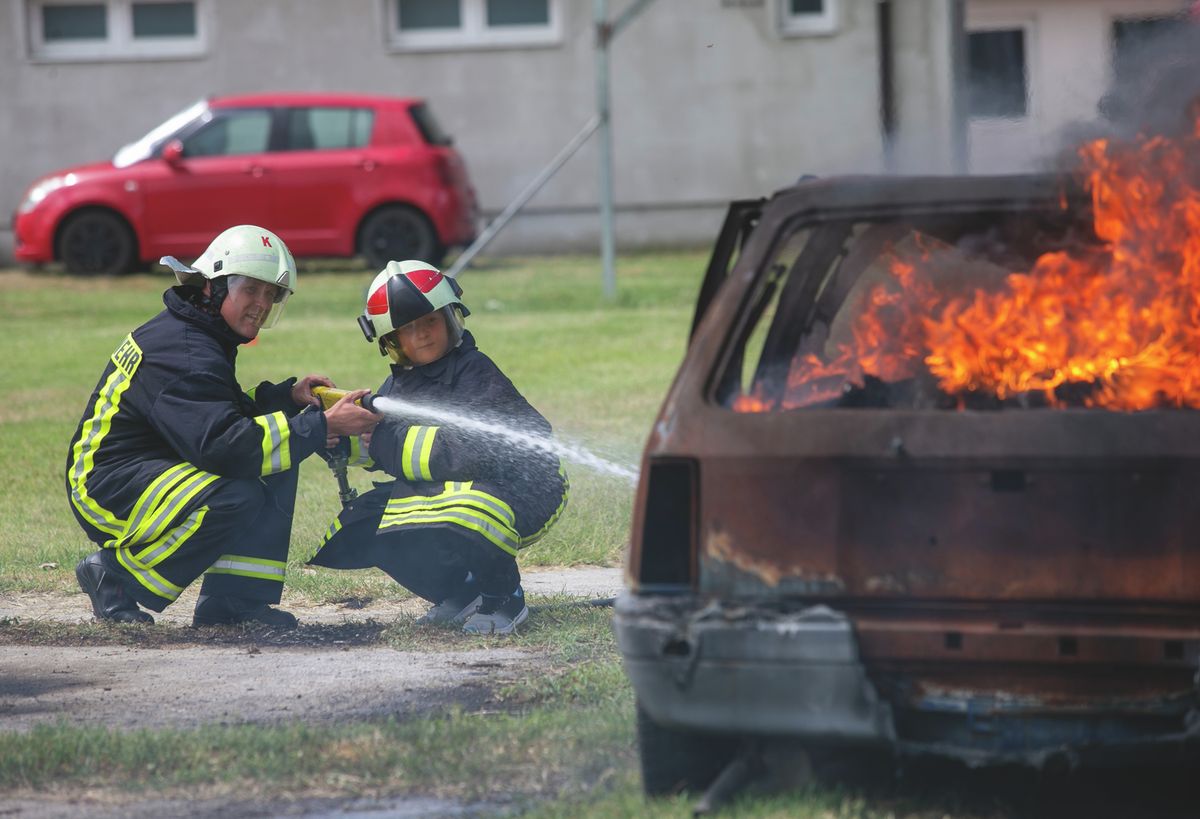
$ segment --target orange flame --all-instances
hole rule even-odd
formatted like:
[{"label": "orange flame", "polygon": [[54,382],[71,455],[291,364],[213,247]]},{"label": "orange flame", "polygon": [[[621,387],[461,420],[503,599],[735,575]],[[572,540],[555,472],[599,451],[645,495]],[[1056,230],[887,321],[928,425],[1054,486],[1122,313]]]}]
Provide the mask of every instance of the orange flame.
[{"label": "orange flame", "polygon": [[[867,288],[850,330],[851,340],[838,344],[826,359],[805,352],[792,363],[782,407],[806,406],[836,397],[848,383],[861,386],[868,375],[890,383],[928,373],[945,395],[985,394],[1003,400],[1024,394],[1040,395],[1049,406],[1064,407],[1059,388],[1075,387],[1075,405],[1129,411],[1163,407],[1200,407],[1200,194],[1192,168],[1200,154],[1200,118],[1192,133],[1180,139],[1142,138],[1129,145],[1099,140],[1080,150],[1094,205],[1094,231],[1104,244],[1087,250],[1044,253],[1027,272],[1008,273],[999,286],[957,293],[933,284],[938,251],[925,247],[916,261],[891,253],[889,280]],[[738,397],[733,409],[746,412],[769,411],[775,403],[758,396]]]}]

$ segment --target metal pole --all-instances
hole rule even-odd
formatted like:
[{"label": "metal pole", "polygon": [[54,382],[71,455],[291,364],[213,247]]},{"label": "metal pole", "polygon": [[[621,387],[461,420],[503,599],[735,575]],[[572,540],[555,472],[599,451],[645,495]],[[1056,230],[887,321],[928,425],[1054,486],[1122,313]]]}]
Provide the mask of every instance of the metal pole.
[{"label": "metal pole", "polygon": [[530,183],[487,227],[465,251],[457,258],[452,266],[444,275],[456,277],[514,216],[577,151],[597,129],[600,125],[599,116],[593,116],[555,157]]},{"label": "metal pole", "polygon": [[609,53],[612,31],[607,15],[607,0],[594,0],[594,15],[597,41],[596,46],[596,115],[599,121],[599,190],[601,225],[601,250],[603,270],[603,290],[605,298],[612,300],[616,297],[614,224],[612,170],[612,150],[609,75]]}]

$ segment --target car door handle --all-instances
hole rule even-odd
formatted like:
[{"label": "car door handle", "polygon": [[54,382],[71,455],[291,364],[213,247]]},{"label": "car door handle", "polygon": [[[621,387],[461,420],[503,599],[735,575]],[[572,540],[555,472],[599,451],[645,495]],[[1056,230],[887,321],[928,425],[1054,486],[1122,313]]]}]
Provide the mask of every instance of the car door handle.
[{"label": "car door handle", "polygon": [[262,177],[266,173],[266,169],[263,166],[252,165],[245,168],[245,172],[253,177],[258,178]]},{"label": "car door handle", "polygon": [[371,159],[365,159],[359,162],[359,167],[365,171],[370,171],[374,170],[377,166],[376,161]]}]

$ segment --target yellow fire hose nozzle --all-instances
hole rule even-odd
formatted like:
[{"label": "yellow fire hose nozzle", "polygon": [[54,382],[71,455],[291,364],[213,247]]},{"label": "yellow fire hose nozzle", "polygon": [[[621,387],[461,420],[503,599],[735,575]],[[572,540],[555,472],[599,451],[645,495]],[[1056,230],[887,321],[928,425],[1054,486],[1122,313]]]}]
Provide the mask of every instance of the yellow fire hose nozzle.
[{"label": "yellow fire hose nozzle", "polygon": [[[328,410],[352,391],[322,386],[317,386],[312,389],[313,394],[321,401],[323,410]],[[369,394],[357,400],[353,403],[375,412],[374,402],[376,395]]]}]

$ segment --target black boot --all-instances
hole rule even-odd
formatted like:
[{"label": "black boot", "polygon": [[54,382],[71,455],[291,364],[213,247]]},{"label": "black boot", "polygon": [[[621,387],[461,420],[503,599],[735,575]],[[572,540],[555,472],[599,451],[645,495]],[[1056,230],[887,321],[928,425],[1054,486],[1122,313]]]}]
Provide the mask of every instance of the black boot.
[{"label": "black boot", "polygon": [[105,566],[101,552],[96,552],[80,561],[75,570],[77,580],[82,590],[89,596],[95,617],[101,620],[130,623],[153,623],[154,619],[150,614],[139,609],[136,602],[126,593],[123,583]]},{"label": "black boot", "polygon": [[194,612],[193,626],[236,624],[255,622],[286,629],[295,628],[298,624],[296,617],[288,612],[273,608],[264,601],[251,600],[237,597],[199,595]]}]

